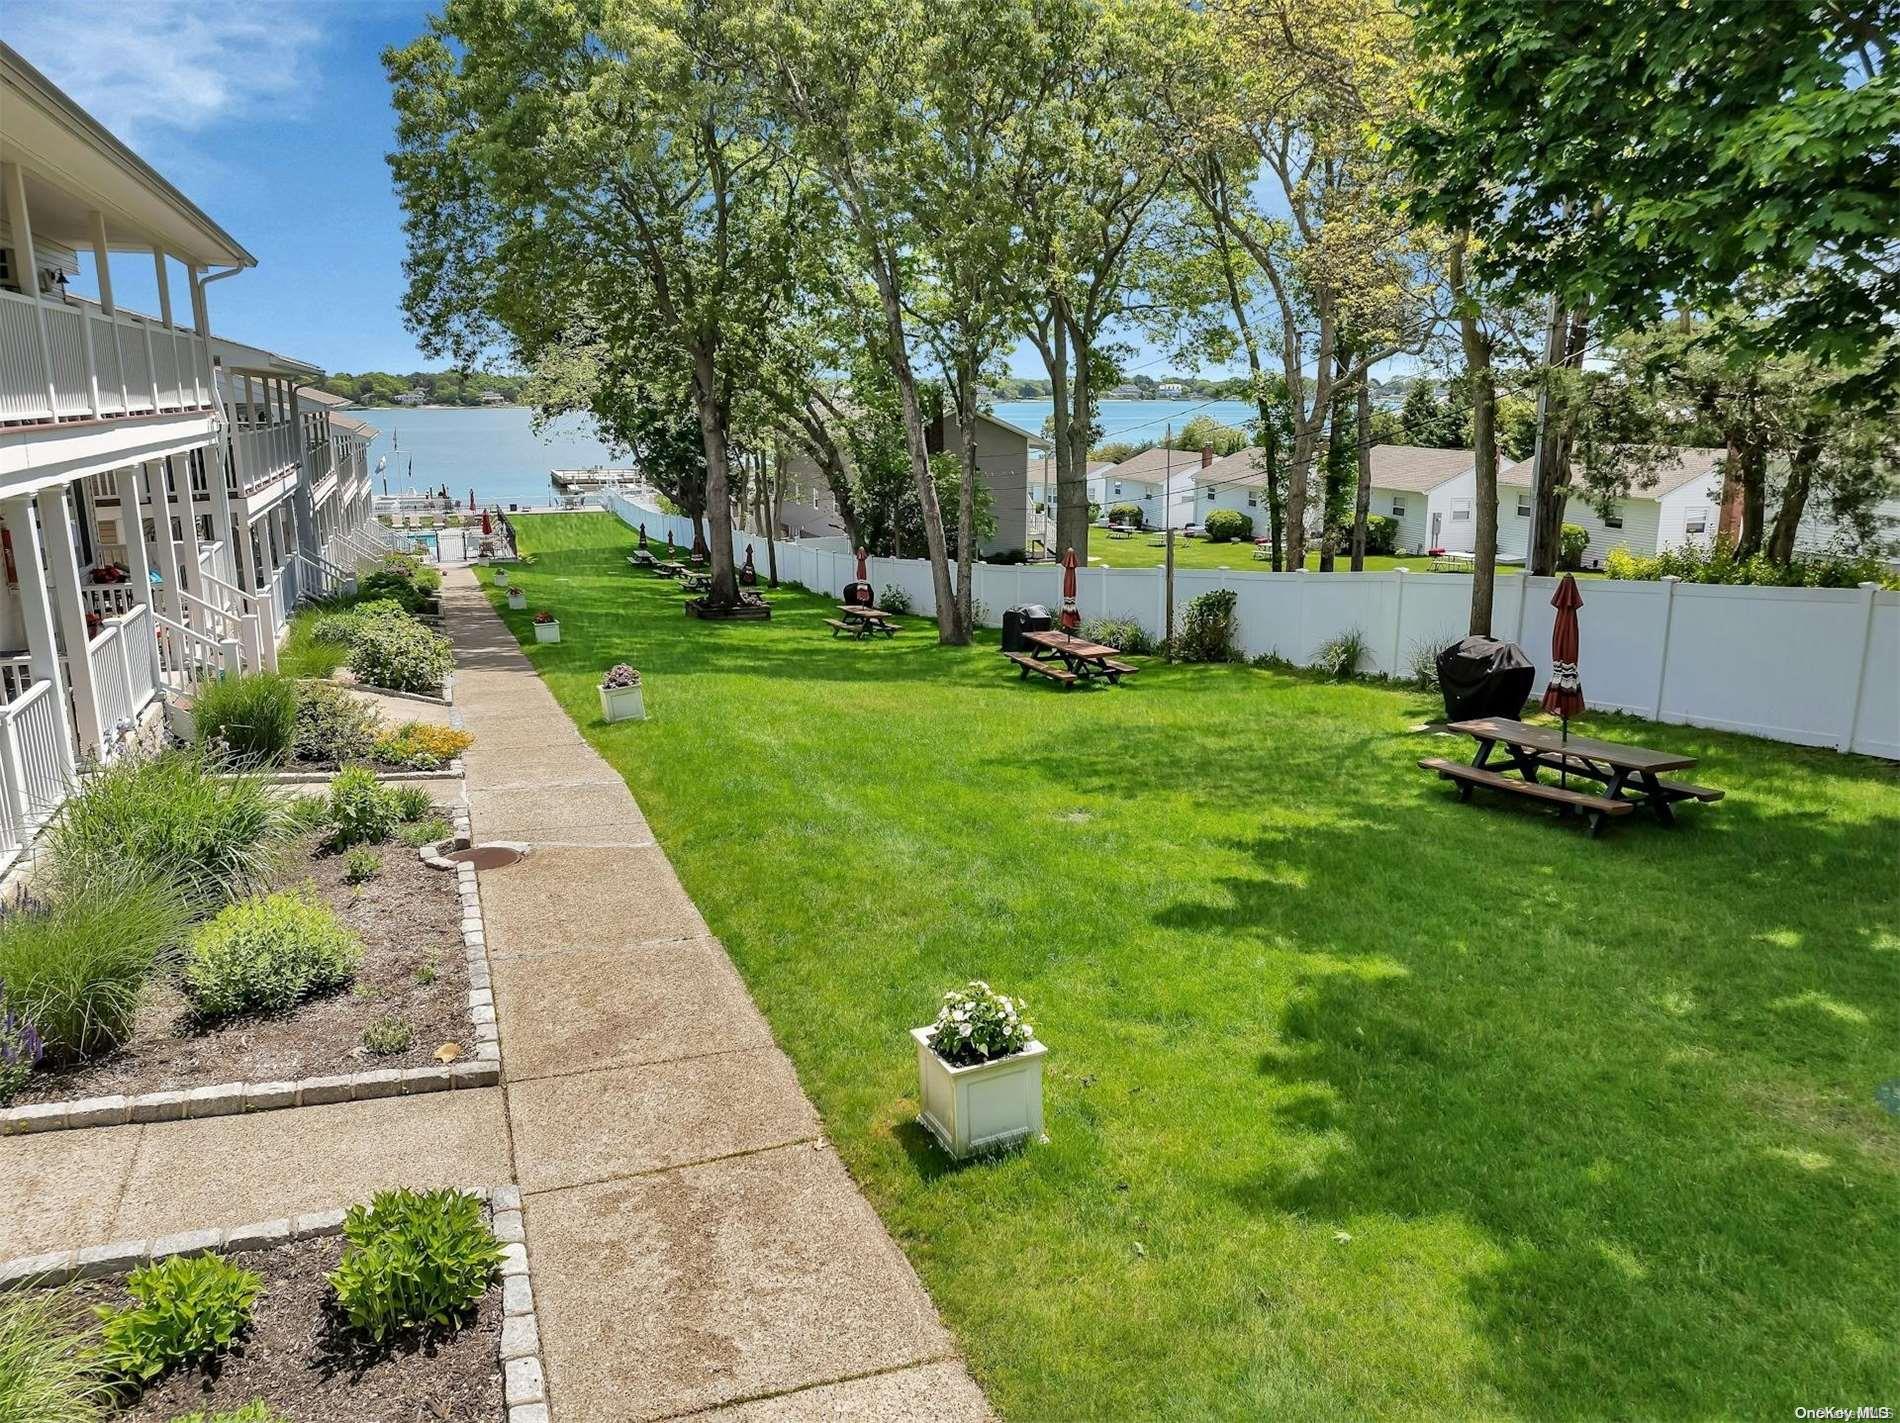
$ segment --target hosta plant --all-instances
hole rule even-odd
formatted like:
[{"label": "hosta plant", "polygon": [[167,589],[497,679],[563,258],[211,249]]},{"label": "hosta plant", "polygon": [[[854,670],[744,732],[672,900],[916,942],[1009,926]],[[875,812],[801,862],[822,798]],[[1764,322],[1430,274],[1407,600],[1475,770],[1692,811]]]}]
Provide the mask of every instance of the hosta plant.
[{"label": "hosta plant", "polygon": [[132,1271],[126,1282],[134,1303],[124,1307],[100,1306],[97,1311],[101,1324],[101,1362],[115,1375],[138,1386],[149,1382],[170,1368],[208,1359],[228,1348],[248,1326],[253,1306],[262,1288],[260,1277],[215,1255],[175,1256]]},{"label": "hosta plant", "polygon": [[984,981],[973,981],[964,988],[946,993],[929,1037],[931,1047],[943,1060],[957,1066],[974,1065],[1006,1057],[1025,1049],[1033,1039],[1033,1027],[1021,1017],[1024,1003],[994,991]]},{"label": "hosta plant", "polygon": [[367,1206],[359,1204],[347,1212],[342,1232],[347,1243],[341,1260],[329,1277],[339,1308],[351,1329],[378,1342],[412,1330],[455,1328],[474,1308],[495,1278],[503,1251],[488,1225],[480,1199],[452,1189],[418,1192],[401,1189],[377,1193]]}]

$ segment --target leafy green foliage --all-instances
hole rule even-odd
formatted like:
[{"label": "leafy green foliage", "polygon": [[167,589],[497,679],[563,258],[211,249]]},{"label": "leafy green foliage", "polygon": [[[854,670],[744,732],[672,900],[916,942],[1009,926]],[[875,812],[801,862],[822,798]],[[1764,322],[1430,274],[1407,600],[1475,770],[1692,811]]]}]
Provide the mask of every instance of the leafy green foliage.
[{"label": "leafy green foliage", "polygon": [[401,1334],[424,1329],[453,1329],[469,1315],[490,1285],[502,1260],[502,1250],[487,1223],[480,1200],[451,1188],[419,1193],[405,1189],[378,1192],[368,1205],[352,1206],[345,1218],[343,1232],[347,1244],[342,1259],[329,1277],[341,1312],[352,1329],[379,1343]]},{"label": "leafy green foliage", "polygon": [[1211,589],[1196,596],[1187,605],[1180,630],[1177,634],[1175,651],[1180,660],[1188,662],[1228,662],[1236,659],[1238,641],[1237,596],[1232,589]]},{"label": "leafy green foliage", "polygon": [[1211,543],[1220,543],[1252,538],[1253,522],[1250,516],[1237,510],[1216,507],[1208,513],[1203,521],[1203,529],[1206,540]]},{"label": "leafy green foliage", "polygon": [[382,867],[381,858],[375,850],[367,847],[358,847],[350,850],[345,854],[344,879],[346,883],[353,885],[365,883],[380,873]]},{"label": "leafy green foliage", "polygon": [[379,844],[388,840],[402,819],[401,807],[393,791],[379,783],[374,772],[365,767],[350,767],[332,780],[328,801],[328,819],[331,829],[325,845],[333,851],[364,844]]},{"label": "leafy green foliage", "polygon": [[352,977],[363,956],[360,941],[327,907],[296,894],[279,893],[242,901],[226,908],[192,933],[186,949],[182,980],[197,1010],[206,1019],[215,1020],[248,1011],[283,1011],[308,996],[340,986]]},{"label": "leafy green foliage", "polygon": [[383,765],[410,770],[440,770],[474,743],[474,737],[468,732],[428,722],[410,721],[378,737],[374,749],[375,759]]},{"label": "leafy green foliage", "polygon": [[0,913],[0,984],[5,984],[5,1010],[33,1029],[49,1063],[63,1063],[101,1054],[130,1035],[144,986],[160,959],[183,941],[189,916],[176,887],[131,865],[111,872],[103,871],[57,886],[49,899],[29,899]]},{"label": "leafy green foliage", "polygon": [[1322,644],[1315,652],[1314,666],[1336,681],[1345,681],[1356,675],[1369,650],[1367,640],[1361,628],[1353,627]]},{"label": "leafy green foliage", "polygon": [[1107,521],[1112,524],[1136,528],[1141,527],[1144,521],[1144,515],[1140,505],[1121,501],[1110,506],[1107,512]]},{"label": "leafy green foliage", "polygon": [[208,1360],[228,1348],[249,1325],[252,1308],[263,1287],[259,1276],[214,1254],[174,1256],[130,1272],[126,1283],[135,1303],[122,1307],[98,1307],[102,1335],[101,1362],[112,1374],[140,1387],[173,1367]]},{"label": "leafy green foliage", "polygon": [[1777,563],[1762,555],[1738,559],[1731,544],[1718,540],[1712,544],[1692,542],[1653,556],[1637,556],[1622,548],[1611,549],[1605,560],[1605,572],[1610,579],[1651,581],[1672,576],[1690,583],[1800,587],[1851,588],[1868,581],[1888,590],[1900,589],[1900,575],[1876,558],[1835,555],[1796,555],[1786,563]]},{"label": "leafy green foliage", "polygon": [[907,614],[911,612],[913,605],[909,594],[902,585],[888,583],[878,596],[878,606],[888,612],[895,614]]},{"label": "leafy green foliage", "polygon": [[263,780],[249,775],[219,776],[198,755],[172,750],[148,759],[118,761],[88,779],[50,831],[48,846],[56,875],[66,878],[140,867],[178,886],[190,906],[199,911],[243,893],[263,880],[282,841],[286,812]]},{"label": "leafy green foliage", "polygon": [[360,682],[399,691],[434,692],[441,688],[453,664],[453,651],[447,638],[413,620],[380,618],[360,623],[346,664]]},{"label": "leafy green foliage", "polygon": [[69,1289],[18,1288],[0,1293],[0,1423],[100,1423],[113,1400],[113,1389],[89,1351],[76,1347],[82,1314]]},{"label": "leafy green foliage", "polygon": [[293,1423],[290,1419],[274,1411],[263,1400],[253,1400],[234,1410],[222,1410],[214,1413],[199,1411],[173,1419],[170,1423]]},{"label": "leafy green foliage", "polygon": [[435,818],[437,814],[435,802],[427,790],[412,784],[387,787],[396,816],[400,821],[406,823]]},{"label": "leafy green foliage", "polygon": [[267,766],[279,764],[290,754],[297,728],[298,688],[295,680],[268,672],[212,679],[195,688],[191,709],[197,739],[227,764]]},{"label": "leafy green foliage", "polygon": [[415,849],[449,839],[453,833],[452,827],[447,820],[438,816],[432,816],[419,820],[405,823],[398,828],[396,835],[397,840],[408,848]]},{"label": "leafy green foliage", "polygon": [[312,765],[345,765],[370,759],[382,729],[375,708],[340,685],[321,681],[309,681],[299,684],[293,750],[296,762]]},{"label": "leafy green foliage", "polygon": [[409,1024],[401,1018],[393,1015],[386,1015],[371,1022],[362,1033],[363,1049],[375,1056],[387,1056],[407,1052],[413,1043],[413,1031]]},{"label": "leafy green foliage", "polygon": [[1366,523],[1366,551],[1369,555],[1390,556],[1395,552],[1400,531],[1400,522],[1391,516],[1368,512]]},{"label": "leafy green foliage", "polygon": [[1581,568],[1584,553],[1589,543],[1589,532],[1583,526],[1565,522],[1561,527],[1559,542],[1559,568],[1575,571]]},{"label": "leafy green foliage", "polygon": [[1141,624],[1131,619],[1099,619],[1084,623],[1080,633],[1085,639],[1113,647],[1127,655],[1148,655],[1158,650],[1154,639],[1149,636]]}]

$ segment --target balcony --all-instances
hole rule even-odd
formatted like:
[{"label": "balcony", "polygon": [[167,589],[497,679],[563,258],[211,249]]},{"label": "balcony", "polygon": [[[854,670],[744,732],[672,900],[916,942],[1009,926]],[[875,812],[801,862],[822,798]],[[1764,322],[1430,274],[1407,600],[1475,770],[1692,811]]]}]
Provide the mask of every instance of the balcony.
[{"label": "balcony", "polygon": [[248,498],[261,489],[295,472],[303,456],[303,438],[298,424],[290,419],[269,424],[241,426],[231,431],[231,443],[235,463],[229,485],[232,492]]},{"label": "balcony", "polygon": [[108,316],[93,302],[37,300],[14,292],[0,291],[0,427],[214,409],[204,341],[189,329],[167,327],[155,318],[124,312]]}]

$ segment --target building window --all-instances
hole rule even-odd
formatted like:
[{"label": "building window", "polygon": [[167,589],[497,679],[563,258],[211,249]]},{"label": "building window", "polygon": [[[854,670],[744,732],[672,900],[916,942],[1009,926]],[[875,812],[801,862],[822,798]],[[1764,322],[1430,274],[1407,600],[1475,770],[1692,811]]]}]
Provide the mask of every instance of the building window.
[{"label": "building window", "polygon": [[1618,507],[1604,516],[1604,524],[1607,529],[1620,529],[1625,525],[1620,507]]},{"label": "building window", "polygon": [[1391,507],[1391,516],[1395,518],[1403,518],[1405,515],[1405,504],[1402,498],[1394,497]]},{"label": "building window", "polygon": [[1257,493],[1249,489],[1247,497],[1247,504],[1249,508],[1257,507]]},{"label": "building window", "polygon": [[1519,490],[1517,494],[1516,509],[1517,516],[1521,518],[1528,518],[1531,514],[1531,498],[1528,490]]},{"label": "building window", "polygon": [[1706,533],[1709,509],[1705,506],[1687,510],[1685,514],[1685,533],[1694,535]]},{"label": "building window", "polygon": [[1201,497],[1211,501],[1214,497],[1215,491],[1210,487],[1201,487],[1199,493]]},{"label": "building window", "polygon": [[1471,499],[1455,499],[1452,504],[1451,517],[1453,522],[1467,522],[1471,519],[1472,509]]}]

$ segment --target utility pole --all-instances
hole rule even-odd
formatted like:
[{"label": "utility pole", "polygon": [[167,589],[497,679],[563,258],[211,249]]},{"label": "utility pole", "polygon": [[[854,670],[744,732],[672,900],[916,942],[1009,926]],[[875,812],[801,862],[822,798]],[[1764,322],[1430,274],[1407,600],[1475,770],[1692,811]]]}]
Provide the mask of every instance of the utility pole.
[{"label": "utility pole", "polygon": [[1168,423],[1165,438],[1164,475],[1165,567],[1164,575],[1165,591],[1165,638],[1166,660],[1173,663],[1175,543],[1172,516],[1172,424]]}]

